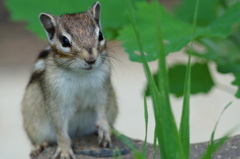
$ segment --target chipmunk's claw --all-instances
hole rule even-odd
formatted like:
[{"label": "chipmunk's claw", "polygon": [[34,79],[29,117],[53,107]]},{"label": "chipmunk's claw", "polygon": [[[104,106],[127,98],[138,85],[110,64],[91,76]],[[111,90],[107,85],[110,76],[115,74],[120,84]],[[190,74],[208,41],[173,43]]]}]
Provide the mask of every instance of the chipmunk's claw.
[{"label": "chipmunk's claw", "polygon": [[49,143],[45,142],[40,145],[36,145],[34,149],[30,154],[30,156],[35,157],[33,156],[37,156],[46,149],[50,146]]},{"label": "chipmunk's claw", "polygon": [[109,129],[109,126],[104,124],[103,125],[99,125],[97,126],[98,128],[98,141],[99,145],[105,148],[110,148],[112,146],[111,141],[111,137]]},{"label": "chipmunk's claw", "polygon": [[51,159],[58,159],[56,158],[60,157],[60,159],[76,159],[76,158],[71,148],[67,149],[62,149],[59,147],[58,147],[55,153],[52,157]]}]

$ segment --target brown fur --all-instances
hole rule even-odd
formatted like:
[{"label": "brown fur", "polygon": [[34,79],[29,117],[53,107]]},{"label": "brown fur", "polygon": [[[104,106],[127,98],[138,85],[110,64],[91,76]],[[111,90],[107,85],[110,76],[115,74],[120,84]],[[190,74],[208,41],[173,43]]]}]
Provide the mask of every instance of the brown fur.
[{"label": "brown fur", "polygon": [[87,49],[87,48],[91,48],[95,47],[93,46],[95,39],[96,35],[95,34],[95,29],[94,25],[96,25],[96,23],[92,18],[91,19],[87,13],[76,13],[78,14],[73,14],[63,15],[60,19],[61,23],[60,23],[66,31],[66,32],[70,34],[74,41],[77,41],[77,45],[80,46],[82,46]]},{"label": "brown fur", "polygon": [[[22,102],[22,111],[25,130],[31,142],[36,147],[36,151],[32,155],[40,152],[46,143],[57,143],[58,147],[52,158],[56,158],[59,156],[66,159],[75,158],[74,154],[71,147],[71,138],[77,137],[98,131],[99,137],[99,144],[106,147],[111,145],[111,139],[110,134],[118,112],[118,110],[115,93],[110,80],[111,70],[106,47],[105,40],[99,40],[97,31],[101,30],[99,21],[100,13],[100,5],[97,1],[87,12],[72,14],[66,14],[60,17],[44,13],[40,15],[40,19],[49,39],[50,49],[41,52],[37,60]],[[70,42],[63,41],[64,38]]]}]

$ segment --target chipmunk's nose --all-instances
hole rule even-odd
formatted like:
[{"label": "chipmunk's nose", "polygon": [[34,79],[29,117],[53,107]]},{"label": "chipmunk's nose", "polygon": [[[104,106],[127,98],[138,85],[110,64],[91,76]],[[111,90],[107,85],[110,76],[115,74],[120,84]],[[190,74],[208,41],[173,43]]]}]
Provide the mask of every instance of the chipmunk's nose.
[{"label": "chipmunk's nose", "polygon": [[87,64],[92,65],[96,62],[96,60],[92,58],[88,59],[84,59]]}]

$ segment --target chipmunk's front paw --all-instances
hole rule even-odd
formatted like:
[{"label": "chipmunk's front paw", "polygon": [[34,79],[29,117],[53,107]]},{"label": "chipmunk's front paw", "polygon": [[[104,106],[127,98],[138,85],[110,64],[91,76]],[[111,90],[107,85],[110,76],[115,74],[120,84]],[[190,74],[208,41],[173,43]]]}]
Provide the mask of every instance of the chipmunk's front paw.
[{"label": "chipmunk's front paw", "polygon": [[106,123],[108,122],[100,122],[97,124],[98,132],[98,139],[99,145],[105,147],[103,148],[107,147],[111,147],[111,141],[110,128],[108,124]]},{"label": "chipmunk's front paw", "polygon": [[60,155],[60,159],[76,159],[76,158],[71,148],[60,148],[59,145],[55,153],[52,158],[53,159],[57,159]]}]

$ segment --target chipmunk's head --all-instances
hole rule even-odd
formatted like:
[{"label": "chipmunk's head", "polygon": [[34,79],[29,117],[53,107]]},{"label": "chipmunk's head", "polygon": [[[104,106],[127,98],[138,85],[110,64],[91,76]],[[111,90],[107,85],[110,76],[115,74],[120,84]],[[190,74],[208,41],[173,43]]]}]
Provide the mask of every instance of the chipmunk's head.
[{"label": "chipmunk's head", "polygon": [[97,2],[86,12],[71,14],[66,14],[59,17],[50,14],[44,13],[40,14],[40,20],[44,28],[48,38],[50,44],[54,53],[54,56],[59,65],[66,68],[91,70],[93,68],[98,66],[105,61],[105,59],[107,56],[105,40],[102,33],[101,29],[100,20],[100,4],[101,3]]}]

